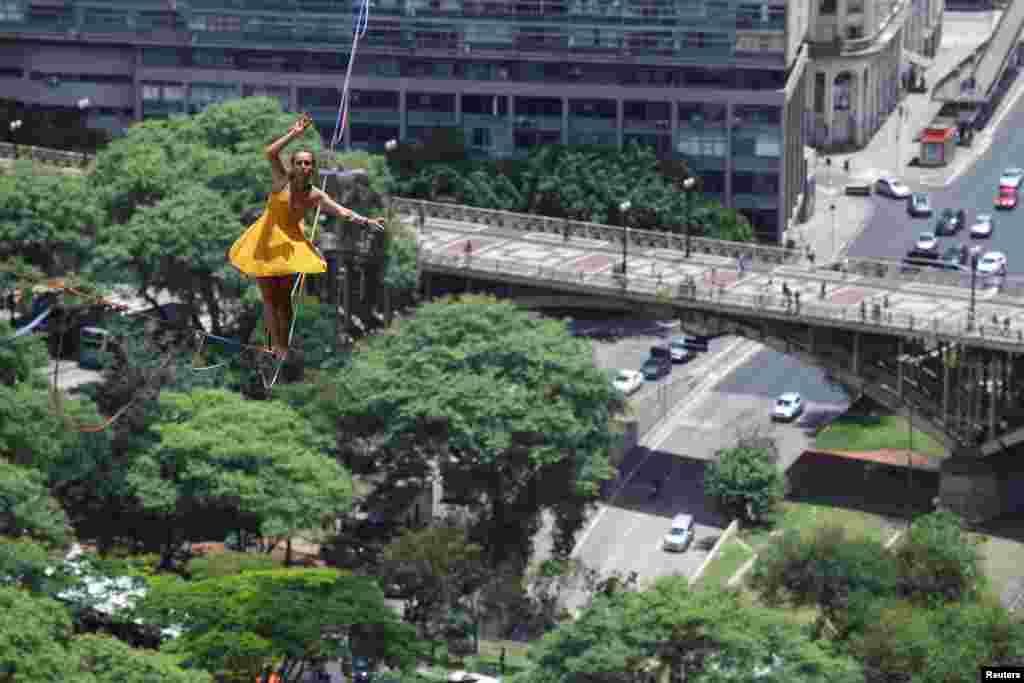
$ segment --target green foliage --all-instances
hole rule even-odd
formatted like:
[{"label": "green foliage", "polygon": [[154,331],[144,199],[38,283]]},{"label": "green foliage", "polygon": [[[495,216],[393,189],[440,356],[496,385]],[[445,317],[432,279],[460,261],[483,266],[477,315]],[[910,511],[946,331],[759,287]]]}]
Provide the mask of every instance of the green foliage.
[{"label": "green foliage", "polygon": [[187,582],[174,577],[158,577],[152,580],[152,588],[140,605],[140,613],[168,625],[179,624],[185,631],[164,649],[169,652],[184,655],[195,665],[214,672],[244,672],[250,680],[268,665],[278,664],[278,670],[294,670],[296,664],[322,656],[337,655],[340,643],[327,638],[326,629],[346,629],[356,625],[389,625],[390,648],[399,648],[414,640],[410,631],[401,627],[395,614],[385,605],[383,594],[373,579],[325,569],[279,569],[268,571],[252,571],[234,575]]},{"label": "green foliage", "polygon": [[629,683],[640,678],[643,671],[656,672],[668,669],[675,679],[713,682],[761,680],[852,683],[863,679],[859,666],[847,657],[831,653],[827,648],[812,641],[781,612],[749,606],[736,594],[709,590],[690,592],[683,577],[668,577],[657,580],[650,589],[638,592],[621,592],[595,599],[576,621],[564,624],[531,647],[529,654],[532,665],[528,670],[511,678],[511,683],[552,683],[575,680]]},{"label": "green foliage", "polygon": [[[628,224],[634,228],[683,233],[689,223],[694,235],[745,242],[753,241],[753,229],[742,215],[695,193],[683,192],[681,183],[692,174],[683,162],[659,161],[651,148],[633,144],[620,151],[613,148],[545,146],[532,149],[526,161],[506,173],[507,162],[485,161],[469,162],[457,154],[429,157],[423,148],[401,145],[388,156],[397,178],[394,192],[402,196],[433,200],[450,196],[460,203],[486,208],[538,214],[551,217],[620,225]],[[627,216],[620,214],[619,205],[628,198],[633,207]]]},{"label": "green foliage", "polygon": [[0,535],[0,586],[13,586],[35,594],[53,597],[75,582],[65,571],[53,569],[59,566],[59,557],[60,553],[56,553],[40,544],[25,538],[7,538]]},{"label": "green foliage", "polygon": [[214,553],[194,558],[189,561],[186,570],[193,581],[200,581],[234,575],[250,571],[262,571],[277,568],[280,562],[266,555],[260,555],[243,552],[229,552]]},{"label": "green foliage", "polygon": [[716,459],[705,469],[704,486],[706,493],[715,499],[731,516],[755,523],[765,520],[786,494],[786,481],[784,475],[772,460],[770,450],[742,445],[738,447],[718,451]]},{"label": "green foliage", "polygon": [[901,575],[901,591],[911,602],[933,606],[942,603],[976,598],[984,575],[982,571],[979,541],[964,531],[961,520],[952,512],[938,511],[916,518],[895,552]]},{"label": "green foliage", "polygon": [[571,337],[563,323],[533,316],[511,304],[483,296],[427,303],[390,334],[369,339],[365,351],[356,354],[343,377],[322,383],[322,396],[312,411],[329,417],[339,430],[339,448],[361,459],[373,459],[373,470],[387,482],[406,477],[415,485],[425,485],[430,475],[430,459],[441,453],[449,454],[440,462],[446,488],[458,498],[475,502],[488,498],[494,526],[479,539],[489,553],[529,556],[525,550],[541,507],[554,507],[562,519],[578,524],[567,509],[582,506],[596,495],[600,481],[612,475],[607,455],[611,439],[608,426],[614,394],[603,373],[594,367],[589,342]]},{"label": "green foliage", "polygon": [[330,305],[308,302],[300,302],[295,308],[295,323],[292,346],[303,350],[305,367],[312,369],[339,368],[343,367],[347,360],[348,355],[343,349],[339,335],[338,315]]},{"label": "green foliage", "polygon": [[[0,344],[0,384],[8,386],[23,382],[30,382],[36,385],[42,385],[46,384],[46,379],[38,374],[38,369],[46,366],[48,359],[48,352],[44,338],[34,334],[28,334],[8,343]],[[10,324],[4,321],[0,321],[0,340],[8,339],[15,332]]]},{"label": "green foliage", "polygon": [[0,259],[16,256],[51,275],[76,266],[79,260],[87,254],[90,236],[94,234],[101,220],[101,216],[83,177],[78,175],[42,173],[30,162],[17,162],[13,174],[0,174]]},{"label": "green foliage", "polygon": [[228,513],[228,518],[248,516],[257,519],[262,536],[284,536],[301,529],[317,529],[328,519],[349,509],[353,491],[349,475],[333,460],[323,454],[324,441],[301,416],[279,402],[247,401],[238,395],[219,390],[197,390],[188,394],[164,393],[160,398],[162,421],[152,427],[160,440],[129,464],[126,480],[146,511],[172,521],[180,510],[220,510]]},{"label": "green foliage", "polygon": [[384,285],[396,291],[407,291],[415,289],[418,283],[418,244],[414,233],[398,221],[392,221],[387,224],[389,238],[387,242],[383,280]]},{"label": "green foliage", "polygon": [[868,604],[863,597],[895,597],[898,577],[895,559],[877,540],[865,537],[851,537],[841,526],[820,526],[803,535],[796,531],[786,532],[762,552],[751,573],[750,584],[769,604],[788,604],[820,607],[843,636],[858,626]]},{"label": "green foliage", "polygon": [[86,634],[75,639],[70,653],[77,662],[77,675],[72,679],[73,683],[150,683],[157,680],[163,683],[212,683],[212,677],[204,671],[181,668],[179,658],[170,655],[134,648],[112,637],[101,635]]},{"label": "green foliage", "polygon": [[49,494],[43,474],[37,470],[16,465],[0,460],[0,536],[15,538],[27,537],[49,546],[65,547],[69,540],[67,519],[59,504]]}]

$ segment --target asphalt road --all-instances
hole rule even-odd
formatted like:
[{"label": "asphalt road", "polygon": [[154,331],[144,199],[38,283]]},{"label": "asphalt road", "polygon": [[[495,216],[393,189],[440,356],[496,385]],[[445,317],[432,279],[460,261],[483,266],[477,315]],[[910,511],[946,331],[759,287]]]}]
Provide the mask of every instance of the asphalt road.
[{"label": "asphalt road", "polygon": [[[951,244],[978,243],[984,251],[1001,251],[1009,257],[1008,271],[1011,277],[1024,275],[1024,232],[1018,228],[1020,208],[1009,211],[997,211],[992,207],[998,188],[998,180],[1003,170],[1012,166],[1024,167],[1024,143],[1017,132],[1024,123],[1024,98],[1020,98],[1013,106],[994,133],[991,145],[963,174],[947,187],[911,187],[916,191],[928,192],[936,216],[945,208],[966,209],[969,228],[977,214],[987,213],[995,216],[996,225],[991,239],[970,239],[966,229],[956,236],[940,237],[940,250],[945,250]],[[905,201],[875,195],[869,199],[859,200],[874,202],[874,210],[864,231],[849,247],[848,256],[900,259],[912,248],[919,233],[932,230],[936,218],[911,218],[907,215]]]}]

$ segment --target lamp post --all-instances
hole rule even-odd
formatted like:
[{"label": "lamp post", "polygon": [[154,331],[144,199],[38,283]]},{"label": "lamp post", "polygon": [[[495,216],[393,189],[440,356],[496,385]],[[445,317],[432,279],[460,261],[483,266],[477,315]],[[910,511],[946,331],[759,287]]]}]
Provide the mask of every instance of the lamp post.
[{"label": "lamp post", "polygon": [[976,292],[976,277],[977,273],[978,257],[980,249],[977,245],[971,248],[971,294],[967,328],[969,332],[974,330],[975,322]]},{"label": "lamp post", "polygon": [[687,259],[691,256],[691,244],[692,226],[690,194],[695,184],[695,180],[692,176],[682,180],[682,185],[684,192],[686,212],[685,218],[686,222],[686,248],[685,255]]},{"label": "lamp post", "polygon": [[15,133],[20,129],[22,125],[22,121],[20,119],[11,121],[9,125],[9,129],[11,133],[12,142],[14,142],[14,153],[16,160],[19,156],[17,143],[15,141]]},{"label": "lamp post", "polygon": [[628,251],[629,227],[628,213],[632,207],[631,202],[628,200],[621,203],[619,206],[620,211],[623,217],[624,228],[623,239],[623,248],[622,273],[624,279],[627,275],[627,261]]},{"label": "lamp post", "polygon": [[836,205],[833,201],[830,205],[830,210],[832,218],[832,240],[831,257],[830,261],[836,259]]}]

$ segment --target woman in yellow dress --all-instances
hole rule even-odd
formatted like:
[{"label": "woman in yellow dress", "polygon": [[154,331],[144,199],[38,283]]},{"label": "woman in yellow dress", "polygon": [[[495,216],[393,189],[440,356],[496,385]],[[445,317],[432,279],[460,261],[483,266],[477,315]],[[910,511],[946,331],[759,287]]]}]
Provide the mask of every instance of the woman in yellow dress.
[{"label": "woman in yellow dress", "polygon": [[312,122],[307,115],[303,115],[286,134],[267,147],[265,153],[272,167],[272,190],[263,213],[241,236],[230,249],[229,256],[231,263],[242,272],[257,279],[264,302],[264,316],[271,338],[274,352],[282,357],[287,353],[292,316],[291,293],[294,276],[299,273],[321,273],[326,271],[326,262],[305,235],[303,219],[307,211],[319,207],[341,218],[358,221],[377,230],[384,229],[380,221],[367,219],[338,204],[312,183],[317,177],[316,159],[311,151],[301,150],[292,152],[288,169],[280,158],[280,151],[294,139],[302,135]]}]

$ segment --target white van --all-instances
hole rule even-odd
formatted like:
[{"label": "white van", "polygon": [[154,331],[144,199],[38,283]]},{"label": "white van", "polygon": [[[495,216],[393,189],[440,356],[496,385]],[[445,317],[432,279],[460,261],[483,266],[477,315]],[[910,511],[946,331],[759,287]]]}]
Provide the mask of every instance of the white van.
[{"label": "white van", "polygon": [[663,546],[666,551],[685,552],[688,548],[692,541],[694,536],[694,519],[692,515],[688,514],[679,514],[674,517],[672,523],[669,533],[664,537]]}]

